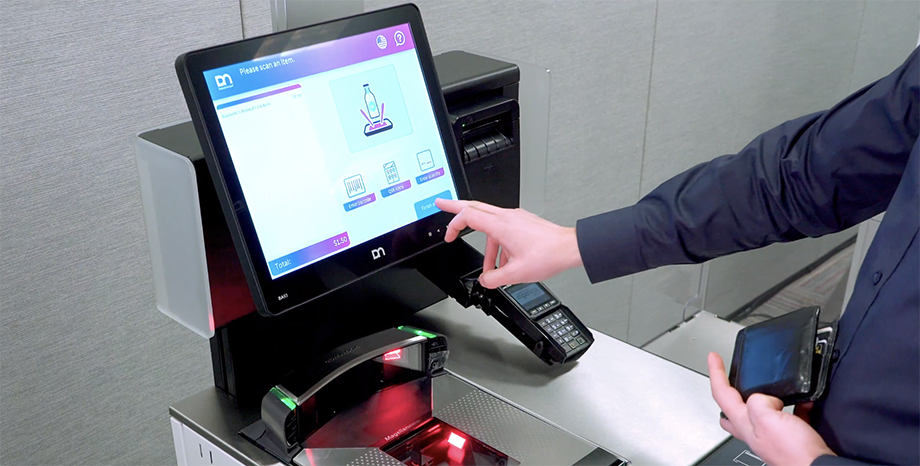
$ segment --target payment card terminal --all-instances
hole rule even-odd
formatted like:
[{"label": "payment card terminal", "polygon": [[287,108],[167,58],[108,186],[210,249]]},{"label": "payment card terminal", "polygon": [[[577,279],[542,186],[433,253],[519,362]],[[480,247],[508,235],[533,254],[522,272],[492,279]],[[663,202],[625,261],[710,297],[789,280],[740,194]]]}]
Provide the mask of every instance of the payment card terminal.
[{"label": "payment card terminal", "polygon": [[548,364],[564,363],[576,360],[590,347],[594,339],[589,329],[555,296],[541,283],[527,283],[504,286],[493,290],[482,287],[478,280],[479,270],[473,274],[463,277],[462,281],[469,294],[469,301],[461,304],[476,306],[497,320],[520,341],[542,360]]}]

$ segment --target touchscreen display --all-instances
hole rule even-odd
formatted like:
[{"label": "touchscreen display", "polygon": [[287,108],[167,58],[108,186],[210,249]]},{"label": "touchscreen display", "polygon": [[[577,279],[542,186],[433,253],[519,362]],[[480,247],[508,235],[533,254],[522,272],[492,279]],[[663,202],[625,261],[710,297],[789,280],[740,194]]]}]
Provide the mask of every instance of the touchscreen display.
[{"label": "touchscreen display", "polygon": [[774,385],[778,383],[795,381],[798,376],[798,368],[800,356],[797,352],[800,329],[793,327],[766,327],[748,331],[745,340],[742,354],[738,356],[745,362],[740,367],[739,382],[743,391]]},{"label": "touchscreen display", "polygon": [[226,143],[272,279],[279,277],[438,212],[433,200],[458,198],[419,61],[409,23],[365,33],[203,72]]}]

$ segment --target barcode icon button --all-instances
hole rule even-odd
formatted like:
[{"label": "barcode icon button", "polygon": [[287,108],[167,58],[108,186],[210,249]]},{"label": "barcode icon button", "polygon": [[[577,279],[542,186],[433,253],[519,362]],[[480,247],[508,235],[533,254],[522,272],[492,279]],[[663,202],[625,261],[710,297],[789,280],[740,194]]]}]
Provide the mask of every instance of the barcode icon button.
[{"label": "barcode icon button", "polygon": [[358,174],[347,178],[344,180],[347,196],[351,198],[364,194],[366,190],[363,180],[362,175]]}]

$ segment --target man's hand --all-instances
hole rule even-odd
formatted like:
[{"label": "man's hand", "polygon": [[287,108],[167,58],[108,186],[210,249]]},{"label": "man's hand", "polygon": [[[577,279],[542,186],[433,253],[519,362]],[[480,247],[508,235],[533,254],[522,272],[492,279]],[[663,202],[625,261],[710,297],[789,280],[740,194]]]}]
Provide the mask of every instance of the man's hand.
[{"label": "man's hand", "polygon": [[[445,238],[447,242],[453,241],[465,227],[469,227],[485,233],[487,238],[483,272],[479,280],[483,287],[492,288],[510,284],[542,281],[568,269],[582,265],[575,229],[559,226],[521,209],[505,209],[474,201],[463,201],[436,199],[438,209],[456,214],[448,226]],[[494,268],[498,257],[500,267]]]},{"label": "man's hand", "polygon": [[818,456],[834,454],[815,430],[800,417],[782,411],[783,405],[782,401],[775,397],[753,393],[745,404],[739,392],[730,386],[720,355],[709,353],[708,361],[712,395],[726,417],[719,420],[723,429],[744,442],[767,464],[779,466],[809,466]]}]

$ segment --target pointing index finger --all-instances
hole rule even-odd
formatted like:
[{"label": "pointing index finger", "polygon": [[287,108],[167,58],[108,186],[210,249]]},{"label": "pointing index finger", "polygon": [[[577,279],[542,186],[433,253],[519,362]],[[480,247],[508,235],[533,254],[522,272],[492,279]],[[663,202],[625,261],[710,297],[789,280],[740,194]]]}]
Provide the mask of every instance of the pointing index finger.
[{"label": "pointing index finger", "polygon": [[470,205],[466,205],[451,221],[447,227],[447,231],[445,235],[445,241],[450,242],[457,238],[459,234],[464,228],[469,227],[475,230],[480,231],[491,237],[495,231],[494,224],[494,215],[478,209]]},{"label": "pointing index finger", "polygon": [[457,214],[465,207],[470,203],[467,201],[461,201],[448,199],[437,198],[435,201],[435,205],[441,210],[450,213]]}]

